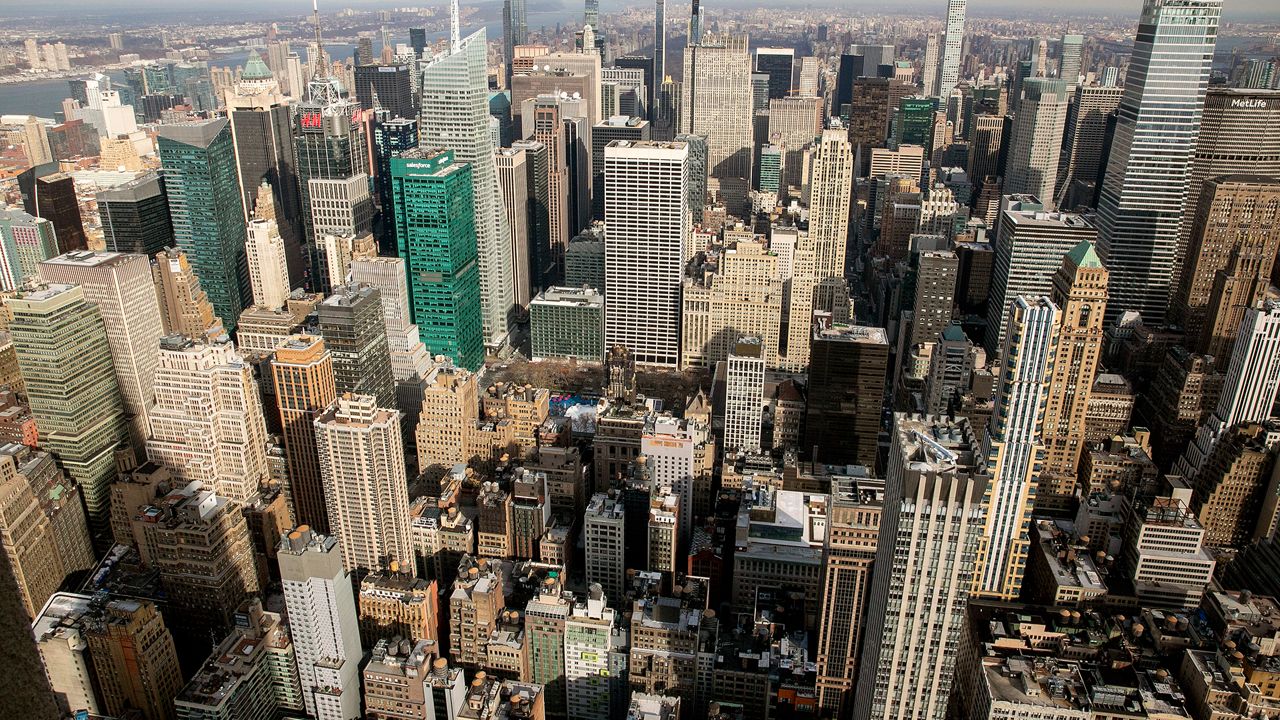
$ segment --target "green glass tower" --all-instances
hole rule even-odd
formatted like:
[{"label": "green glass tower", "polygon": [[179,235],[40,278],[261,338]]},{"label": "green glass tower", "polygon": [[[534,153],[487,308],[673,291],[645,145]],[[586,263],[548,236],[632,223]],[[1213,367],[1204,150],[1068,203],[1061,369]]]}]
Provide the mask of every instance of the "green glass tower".
[{"label": "green glass tower", "polygon": [[478,370],[484,359],[478,257],[471,165],[455,162],[452,151],[413,150],[391,160],[392,190],[398,253],[407,263],[407,278],[413,321],[418,324],[421,340],[431,354],[450,356],[458,366]]},{"label": "green glass tower", "polygon": [[246,231],[231,128],[226,118],[161,126],[159,132],[159,152],[176,242],[186,253],[217,315],[222,318],[228,332],[233,333],[239,314],[251,301],[246,250]]},{"label": "green glass tower", "polygon": [[924,147],[927,155],[932,147],[936,106],[934,98],[914,97],[907,97],[899,100],[895,129],[897,145],[918,145]]},{"label": "green glass tower", "polygon": [[67,473],[82,487],[95,548],[102,553],[111,545],[109,501],[111,484],[116,478],[115,450],[128,436],[122,399],[99,306],[85,299],[80,285],[47,285],[7,298],[6,303],[13,316],[10,327],[16,354],[42,445],[54,454]]}]

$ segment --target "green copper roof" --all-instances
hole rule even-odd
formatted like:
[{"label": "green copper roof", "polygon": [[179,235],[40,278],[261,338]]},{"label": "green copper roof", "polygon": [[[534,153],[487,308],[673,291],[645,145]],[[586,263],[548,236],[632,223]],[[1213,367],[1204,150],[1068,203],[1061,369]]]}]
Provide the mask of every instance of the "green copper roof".
[{"label": "green copper roof", "polygon": [[1066,255],[1075,263],[1076,267],[1088,267],[1095,268],[1102,267],[1102,264],[1096,253],[1093,243],[1087,240],[1083,240]]},{"label": "green copper roof", "polygon": [[250,50],[245,64],[241,74],[242,80],[263,80],[273,78],[273,74],[266,64],[262,60],[256,50]]}]

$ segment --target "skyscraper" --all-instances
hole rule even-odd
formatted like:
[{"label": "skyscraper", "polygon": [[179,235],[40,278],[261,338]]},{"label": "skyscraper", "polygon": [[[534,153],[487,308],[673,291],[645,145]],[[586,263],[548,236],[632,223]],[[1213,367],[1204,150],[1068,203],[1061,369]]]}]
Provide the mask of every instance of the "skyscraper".
[{"label": "skyscraper", "polygon": [[812,173],[810,179],[809,204],[809,236],[817,257],[815,272],[819,279],[844,278],[852,186],[855,169],[852,148],[841,129],[823,130],[815,152],[811,156]]},{"label": "skyscraper", "polygon": [[[302,216],[304,253],[307,266],[308,287],[315,292],[327,292],[331,286],[331,274],[320,228],[315,227],[317,204],[312,201],[313,181],[338,181],[327,185],[335,200],[356,200],[359,194],[350,187],[362,177],[366,185],[369,181],[369,153],[366,125],[358,103],[346,95],[338,79],[317,75],[308,85],[306,101],[298,103],[295,114],[294,143]],[[372,212],[371,205],[361,222],[371,222]],[[363,197],[368,198],[371,191],[366,187]],[[352,220],[350,232],[358,232]],[[322,215],[327,205],[320,205]]]},{"label": "skyscraper", "polygon": [[255,219],[248,222],[246,251],[254,306],[270,309],[279,309],[285,306],[290,290],[285,244],[278,229],[277,221],[273,219]]},{"label": "skyscraper", "polygon": [[414,322],[418,324],[422,341],[431,355],[449,355],[459,366],[477,370],[484,358],[483,319],[474,196],[479,190],[473,183],[473,165],[455,162],[452,151],[419,151],[408,153],[392,160],[392,179],[396,233],[399,254],[407,263],[409,296]]},{"label": "skyscraper", "polygon": [[832,464],[857,464],[872,468],[877,466],[878,445],[889,360],[889,346],[884,328],[847,325],[835,325],[829,328],[814,328],[809,369],[809,401],[806,419],[805,447],[815,449],[814,461]]},{"label": "skyscraper", "polygon": [[1060,151],[1069,102],[1066,82],[1032,77],[1023,83],[1023,96],[1013,123],[1005,169],[1003,191],[1008,194],[1028,194],[1052,203],[1058,174]]},{"label": "skyscraper", "polygon": [[1065,255],[1085,240],[1095,241],[1098,233],[1083,216],[1069,213],[1045,212],[1037,197],[1024,195],[1010,195],[1003,198],[995,245],[990,294],[987,299],[987,327],[984,334],[984,345],[992,358],[999,353],[1006,337],[1008,318],[1014,298],[1019,295],[1034,296],[1049,295],[1052,289],[1052,278]]},{"label": "skyscraper", "polygon": [[1240,423],[1259,422],[1270,417],[1280,388],[1280,302],[1269,300],[1256,307],[1250,307],[1245,312],[1216,407],[1213,413],[1197,430],[1194,438],[1174,467],[1174,472],[1185,477],[1195,477],[1225,432]]},{"label": "skyscraper", "polygon": [[818,672],[817,685],[819,706],[837,718],[853,710],[849,704],[852,699],[866,617],[867,600],[872,579],[872,564],[876,556],[885,497],[885,481],[865,475],[832,476],[830,502],[828,508],[823,608],[820,616],[817,658]]},{"label": "skyscraper", "polygon": [[39,272],[37,264],[58,254],[54,229],[52,223],[46,219],[33,216],[18,209],[2,209],[0,215],[0,288],[14,289],[20,286],[25,278],[37,276]]},{"label": "skyscraper", "polygon": [[31,215],[49,220],[53,225],[56,237],[58,253],[87,249],[88,245],[79,208],[74,179],[67,173],[59,172],[38,176],[38,168],[32,168],[18,175],[18,182],[23,201],[24,210]]},{"label": "skyscraper", "polygon": [[420,338],[420,331],[412,321],[405,259],[397,257],[356,258],[351,264],[352,283],[366,284],[378,289],[380,297],[391,360],[393,377],[398,384],[411,379],[414,375],[425,377],[431,365],[431,358]]},{"label": "skyscraper", "polygon": [[1258,176],[1280,177],[1280,90],[1255,90],[1215,87],[1207,92],[1186,187],[1176,264],[1177,274],[1172,284],[1175,297],[1189,269],[1186,264],[1191,262],[1190,247],[1202,193],[1209,180],[1219,176],[1246,173]]},{"label": "skyscraper", "polygon": [[726,390],[723,448],[737,450],[744,453],[756,453],[761,451],[761,432],[763,420],[765,356],[760,338],[745,337],[738,340],[731,349],[727,359]]},{"label": "skyscraper", "polygon": [[420,120],[420,148],[443,148],[452,152],[454,161],[471,165],[471,183],[474,189],[472,220],[476,242],[483,332],[486,345],[499,346],[505,342],[510,314],[514,305],[511,265],[509,229],[497,179],[493,142],[489,133],[488,96],[485,29],[481,29],[464,39],[458,38],[456,17],[449,50],[426,63],[422,70],[422,96]]},{"label": "skyscraper", "polygon": [[332,357],[320,337],[301,335],[292,337],[276,349],[272,367],[272,375],[289,473],[289,480],[286,492],[295,521],[314,527],[317,532],[326,533],[330,530],[316,442],[314,421],[337,398]]},{"label": "skyscraper", "polygon": [[1192,230],[1181,281],[1175,292],[1170,309],[1171,318],[1185,329],[1187,346],[1194,351],[1222,358],[1230,357],[1245,309],[1255,307],[1267,293],[1280,244],[1280,178],[1257,175],[1225,175],[1203,182],[1202,196],[1195,202],[1196,215],[1188,220]]},{"label": "skyscraper", "polygon": [[407,567],[414,556],[409,530],[408,493],[399,411],[378,407],[375,397],[345,393],[315,420],[316,442],[331,532],[340,540],[345,567],[352,572],[369,572],[389,567],[393,561]]},{"label": "skyscraper", "polygon": [[111,251],[119,252],[140,253],[149,257],[174,244],[174,234],[162,176],[151,171],[127,183],[101,191],[96,195],[106,248]]},{"label": "skyscraper", "polygon": [[121,396],[100,309],[86,298],[81,287],[70,285],[47,285],[12,296],[5,301],[12,315],[10,327],[31,410],[39,430],[41,443],[56,456],[65,470],[82,488],[95,548],[101,551],[110,545],[109,508],[110,485],[116,474],[114,451],[128,433]]},{"label": "skyscraper", "polygon": [[606,285],[609,293],[606,305],[605,346],[625,345],[639,363],[675,366],[679,360],[683,244],[689,221],[686,189],[689,148],[686,142],[616,141],[605,147],[605,214],[609,235],[605,250]]},{"label": "skyscraper", "polygon": [[243,200],[236,172],[236,159],[229,122],[226,118],[162,126],[159,132],[159,151],[176,241],[186,253],[217,315],[221,317],[228,331],[233,331],[238,317],[250,298],[247,264],[244,247],[246,238]]},{"label": "skyscraper", "polygon": [[991,472],[991,486],[986,504],[986,552],[974,584],[974,593],[1008,599],[1017,598],[1020,593],[1029,545],[1029,524],[1035,496],[1033,481],[1040,467],[1039,456],[1043,452],[1042,425],[1047,388],[1054,366],[1055,339],[1060,319],[1059,309],[1047,298],[1018,295],[1012,302],[1001,356],[1003,361],[995,397],[995,407],[982,448]]},{"label": "skyscraper", "polygon": [[1064,34],[1060,42],[1060,58],[1058,78],[1067,83],[1068,87],[1076,86],[1079,82],[1081,71],[1083,36],[1078,34]]},{"label": "skyscraper", "polygon": [[709,190],[718,194],[732,211],[740,211],[751,186],[750,181],[753,135],[751,120],[751,61],[747,36],[707,34],[700,43],[686,48],[684,56],[684,79],[681,90],[679,132],[707,136],[709,179]]},{"label": "skyscraper", "polygon": [[[1098,206],[1099,254],[1111,273],[1108,317],[1127,311],[1140,311],[1146,324],[1156,326],[1164,320],[1174,282],[1188,176],[1196,144],[1223,0],[1145,0],[1118,117]],[[1155,112],[1162,121],[1148,122]]]},{"label": "skyscraper", "polygon": [[199,481],[218,495],[242,504],[250,502],[269,479],[266,424],[253,370],[230,342],[208,344],[185,337],[170,335],[160,342],[155,387],[156,403],[150,414],[151,426],[146,446],[148,459],[168,469],[175,479],[184,482]]},{"label": "skyscraper", "polygon": [[790,48],[756,48],[755,72],[768,75],[768,98],[773,99],[779,99],[787,97],[791,93],[793,69],[795,61],[795,51]]},{"label": "skyscraper", "polygon": [[852,715],[855,720],[905,720],[912,718],[939,720],[945,719],[959,647],[952,634],[964,630],[969,595],[982,542],[984,516],[982,499],[990,481],[977,439],[966,418],[953,421],[932,415],[918,419],[897,413],[894,422],[872,578],[868,596],[864,638]]},{"label": "skyscraper", "polygon": [[278,210],[276,218],[285,247],[290,286],[301,286],[306,268],[302,253],[302,233],[301,216],[304,209],[300,196],[295,160],[294,130],[289,100],[281,92],[274,75],[256,52],[251,50],[237,83],[227,90],[225,99],[235,148],[237,172],[244,201],[244,216],[247,221],[258,211],[260,185],[267,183]]},{"label": "skyscraper", "polygon": [[1100,167],[1105,160],[1108,118],[1118,107],[1123,93],[1121,88],[1094,84],[1075,86],[1074,96],[1067,113],[1063,142],[1062,161],[1059,165],[1059,175],[1056,198],[1056,205],[1062,206],[1071,191],[1071,184],[1077,181],[1096,183]]},{"label": "skyscraper", "polygon": [[403,63],[357,65],[353,70],[356,96],[361,107],[366,110],[379,109],[390,111],[392,117],[413,118],[417,116],[414,97],[411,65]]},{"label": "skyscraper", "polygon": [[177,334],[213,340],[228,334],[212,306],[185,253],[180,248],[170,248],[156,254],[152,270],[165,334]]},{"label": "skyscraper", "polygon": [[1092,243],[1084,240],[1066,255],[1053,280],[1052,301],[1061,311],[1056,347],[1043,413],[1043,434],[1045,454],[1036,501],[1037,507],[1047,507],[1050,503],[1074,496],[1078,462],[1085,445],[1086,418],[1090,394],[1101,359],[1104,328],[1103,317],[1107,295],[1108,272],[1098,259]]},{"label": "skyscraper", "polygon": [[[667,36],[666,27],[666,0],[656,0],[654,32],[654,60],[653,85],[655,89],[662,84],[666,77]],[[651,114],[655,104],[651,101]]]},{"label": "skyscraper", "polygon": [[514,47],[528,43],[527,27],[526,0],[504,0],[503,7],[503,60],[506,67],[505,77],[507,86],[510,87],[514,55]]},{"label": "skyscraper", "polygon": [[396,407],[390,355],[379,290],[371,286],[352,283],[334,288],[333,293],[317,307],[318,327],[332,358],[336,389],[339,394],[349,393],[374,397],[379,407]]},{"label": "skyscraper", "polygon": [[352,583],[343,566],[343,560],[337,537],[318,534],[305,526],[300,526],[282,539],[277,552],[285,600],[307,715],[318,720],[354,720],[362,716],[359,667],[362,657],[357,612]]},{"label": "skyscraper", "polygon": [[157,365],[157,347],[164,332],[148,257],[144,255],[79,251],[41,262],[41,275],[47,282],[80,285],[87,300],[97,305],[101,313],[115,373],[121,392],[124,410],[129,421],[135,446],[140,447],[150,433],[148,413],[155,399],[154,382]]},{"label": "skyscraper", "polygon": [[941,58],[939,66],[938,94],[944,97],[948,96],[958,83],[964,45],[965,17],[967,0],[948,0],[946,24],[941,46]]}]

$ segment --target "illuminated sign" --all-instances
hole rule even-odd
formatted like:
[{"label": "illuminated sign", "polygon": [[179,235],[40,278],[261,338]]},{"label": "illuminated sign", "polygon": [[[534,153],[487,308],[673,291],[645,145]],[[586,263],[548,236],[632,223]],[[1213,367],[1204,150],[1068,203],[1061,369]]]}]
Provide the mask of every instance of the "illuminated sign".
[{"label": "illuminated sign", "polygon": [[300,116],[300,124],[302,128],[318,128],[322,127],[323,121],[322,115],[319,113],[307,113]]},{"label": "illuminated sign", "polygon": [[1232,108],[1245,109],[1261,109],[1269,107],[1270,103],[1267,99],[1259,98],[1252,98],[1248,99],[1232,99],[1230,104]]}]

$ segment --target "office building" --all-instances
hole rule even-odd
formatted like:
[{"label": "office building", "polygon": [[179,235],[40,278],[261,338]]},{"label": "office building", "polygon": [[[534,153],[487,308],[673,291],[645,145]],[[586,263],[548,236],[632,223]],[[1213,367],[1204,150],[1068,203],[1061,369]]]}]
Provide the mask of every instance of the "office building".
[{"label": "office building", "polygon": [[373,198],[370,192],[370,179],[363,172],[344,178],[313,179],[309,181],[310,222],[314,233],[316,257],[321,259],[325,274],[323,278],[325,292],[346,282],[350,259],[355,256],[376,254],[376,243],[372,235],[375,210]]},{"label": "office building", "polygon": [[96,196],[106,249],[117,252],[140,253],[150,257],[174,244],[174,234],[162,177],[157,173],[151,171],[124,184],[100,191]]},{"label": "office building", "polygon": [[332,356],[319,336],[300,335],[291,338],[276,349],[272,372],[289,477],[286,493],[295,521],[309,525],[322,533],[329,532],[328,514],[316,442],[314,421],[333,403],[337,396]]},{"label": "office building", "polygon": [[291,292],[285,243],[279,231],[277,220],[270,219],[255,219],[248,222],[246,252],[253,303],[256,307],[273,310],[284,308]]},{"label": "office building", "polygon": [[346,568],[352,572],[366,572],[389,567],[393,561],[407,565],[413,560],[409,528],[407,484],[398,411],[379,407],[374,396],[344,393],[315,420],[315,437],[331,533],[338,538]]},{"label": "office building", "polygon": [[12,290],[20,287],[25,278],[38,276],[38,263],[58,254],[53,224],[45,219],[31,216],[19,209],[0,209],[0,242],[3,246],[0,250],[0,288]]},{"label": "office building", "polygon": [[824,570],[822,611],[819,626],[817,657],[818,674],[816,684],[818,706],[836,716],[851,712],[868,599],[872,576],[872,564],[876,557],[885,498],[885,482],[863,474],[832,477],[826,543],[827,564]]},{"label": "office building", "polygon": [[827,130],[822,133],[817,150],[813,153],[810,161],[812,169],[809,194],[809,238],[816,253],[815,274],[820,279],[845,277],[845,253],[848,240],[848,223],[854,167],[852,147],[841,130]]},{"label": "office building", "polygon": [[229,342],[209,344],[186,337],[171,335],[160,341],[155,383],[155,404],[150,413],[150,430],[146,444],[147,457],[170,471],[179,482],[199,481],[222,497],[241,503],[249,503],[270,478],[266,451],[267,432],[259,393],[252,369]]},{"label": "office building", "polygon": [[506,85],[510,86],[515,56],[514,47],[524,45],[528,42],[526,0],[504,0],[502,17],[503,25],[503,61],[506,67],[505,77]]},{"label": "office building", "polygon": [[606,244],[606,282],[609,300],[605,309],[605,346],[624,345],[631,350],[637,362],[675,367],[679,361],[680,293],[683,263],[683,244],[689,221],[686,188],[686,165],[690,154],[686,142],[660,143],[615,141],[605,148],[606,196],[605,206],[609,240]]},{"label": "office building", "polygon": [[751,163],[753,142],[750,83],[751,65],[747,35],[717,35],[709,33],[685,50],[683,81],[681,88],[679,132],[706,136],[707,142],[710,192],[736,211],[751,188]]},{"label": "office building", "polygon": [[815,461],[831,464],[857,464],[872,468],[877,467],[878,445],[888,366],[889,344],[884,328],[834,324],[828,328],[815,328],[812,339],[809,369],[809,403],[806,420],[805,447],[814,448]]},{"label": "office building", "polygon": [[526,310],[532,297],[531,284],[535,255],[532,251],[530,232],[531,209],[530,204],[531,179],[532,169],[528,162],[528,154],[525,148],[497,148],[495,156],[498,180],[502,190],[504,209],[510,229],[510,242],[512,282],[514,302],[521,311]]},{"label": "office building", "polygon": [[791,94],[793,70],[795,62],[795,50],[788,48],[763,48],[757,48],[755,55],[755,72],[764,74],[768,76],[768,98],[773,99],[779,99],[784,98]]},{"label": "office building", "polygon": [[570,614],[566,619],[564,639],[565,676],[567,688],[567,715],[570,720],[591,720],[609,715],[615,682],[611,679],[612,655],[623,647],[624,642],[616,627],[616,611],[606,606],[607,597],[599,585],[591,585],[582,599],[575,599]]},{"label": "office building", "polygon": [[[852,716],[858,720],[874,718],[926,718],[940,720],[945,717],[959,648],[952,635],[965,627],[969,595],[979,557],[984,524],[983,497],[990,481],[977,439],[967,420],[897,414],[894,423],[874,567],[886,571],[874,573],[869,587],[864,639]],[[911,620],[920,612],[929,612],[929,623]]]},{"label": "office building", "polygon": [[727,358],[741,336],[755,336],[762,342],[761,360],[768,367],[777,367],[782,363],[777,349],[780,342],[785,290],[778,253],[761,243],[743,239],[721,250],[718,273],[703,273],[702,277],[685,279],[682,297],[682,367],[699,366],[712,367]]},{"label": "office building", "polygon": [[[768,137],[771,144],[782,146],[784,153],[782,168],[782,181],[779,189],[780,195],[788,195],[793,192],[799,193],[801,187],[810,180],[805,174],[806,166],[804,155],[807,149],[823,133],[821,124],[823,100],[818,97],[795,96],[779,99],[770,99],[768,106]],[[841,137],[846,134],[842,131],[836,131]]]},{"label": "office building", "polygon": [[419,328],[412,322],[405,259],[397,257],[357,258],[351,262],[351,278],[353,283],[371,286],[379,291],[391,362],[393,379],[398,384],[406,382],[415,376],[424,377],[429,370],[432,359],[421,340]]},{"label": "office building", "polygon": [[759,337],[742,337],[734,344],[728,355],[725,392],[724,449],[748,453],[757,453],[761,451],[761,433],[763,423],[764,403],[765,352]]},{"label": "office building", "polygon": [[[359,104],[345,94],[340,81],[318,70],[307,86],[307,99],[296,106],[293,137],[301,215],[303,251],[306,268],[307,287],[314,292],[328,293],[332,274],[323,245],[323,234],[314,224],[318,204],[312,200],[313,181],[337,181],[326,186],[332,199],[349,201],[338,216],[347,216],[355,205],[363,206],[369,195],[368,178],[370,173],[367,131]],[[362,194],[356,187],[362,176],[366,185]]]},{"label": "office building", "polygon": [[318,534],[304,525],[282,537],[277,553],[290,629],[294,643],[306,714],[318,720],[354,720],[361,717],[361,706],[359,666],[362,658],[357,613],[351,582],[345,570],[337,538]]},{"label": "office building", "polygon": [[369,660],[362,671],[364,707],[368,717],[423,718],[439,717],[426,712],[426,693],[431,684],[430,677],[433,673],[433,660],[443,664],[446,673],[448,661],[433,654],[437,649],[432,641],[406,639],[394,642],[381,638],[373,645]]},{"label": "office building", "polygon": [[[1056,195],[1056,203],[1062,207],[1074,182],[1096,183],[1106,156],[1108,118],[1118,109],[1123,93],[1123,88],[1094,84],[1075,86],[1074,97],[1068,109],[1064,132]],[[1073,83],[1072,79],[1064,78],[1069,83]]]},{"label": "office building", "polygon": [[1053,280],[1052,301],[1061,311],[1056,347],[1043,413],[1043,440],[1045,455],[1036,499],[1037,507],[1048,507],[1053,501],[1066,502],[1067,497],[1074,497],[1078,464],[1086,443],[1087,420],[1091,391],[1098,372],[1102,351],[1104,327],[1102,319],[1107,297],[1108,272],[1101,264],[1091,243],[1082,240],[1064,259]]},{"label": "office building", "polygon": [[1194,241],[1195,223],[1206,184],[1215,177],[1244,173],[1272,178],[1280,176],[1280,91],[1216,87],[1205,93],[1202,113],[1184,195],[1181,231],[1176,259],[1177,275],[1172,286],[1175,299],[1190,270],[1186,264],[1192,261],[1191,245]]},{"label": "office building", "polygon": [[970,134],[970,144],[967,169],[969,177],[976,182],[981,182],[988,178],[994,179],[1003,174],[1004,147],[1006,128],[1010,120],[1002,115],[981,114],[973,118],[973,124]]},{"label": "office building", "polygon": [[417,115],[414,100],[411,68],[409,64],[402,63],[358,65],[353,68],[356,98],[363,109],[373,109],[377,108],[390,111],[393,117],[406,118],[413,118]]},{"label": "office building", "polygon": [[960,67],[963,61],[965,18],[967,0],[948,0],[946,24],[941,44],[941,58],[939,64],[938,94],[948,97],[959,81]]},{"label": "office building", "polygon": [[605,147],[615,140],[636,141],[646,141],[651,139],[650,126],[648,121],[636,116],[615,115],[606,118],[592,128],[591,136],[592,150],[591,164],[593,176],[592,181],[593,219],[603,220],[605,216],[604,200],[605,196]]},{"label": "office building", "polygon": [[[497,178],[493,143],[488,130],[488,93],[485,31],[481,29],[466,38],[451,37],[451,48],[428,62],[422,67],[422,94],[420,118],[421,147],[444,147],[452,152],[452,161],[470,166],[470,183],[474,189],[472,225],[476,244],[483,337],[486,345],[497,346],[505,342],[510,312],[514,302],[508,225]],[[474,356],[458,352],[459,363],[473,368],[478,361]],[[447,354],[447,350],[438,350],[431,339],[424,336],[423,340],[433,354]],[[411,264],[411,274],[417,271]],[[419,320],[415,309],[415,322]]]},{"label": "office building", "polygon": [[[263,213],[260,188],[264,183],[270,187],[270,197],[276,207],[276,219],[286,250],[286,267],[290,275],[290,287],[303,285],[305,264],[302,254],[302,215],[305,209],[299,193],[299,180],[295,164],[295,132],[290,101],[282,92],[273,72],[255,51],[251,50],[237,82],[225,92],[225,99],[235,151],[236,168],[243,199],[244,220],[248,220]],[[162,248],[147,251],[152,254]]]},{"label": "office building", "polygon": [[[1126,311],[1140,311],[1144,322],[1153,326],[1163,323],[1176,277],[1181,226],[1184,221],[1185,192],[1196,145],[1222,5],[1221,0],[1195,0],[1191,3],[1145,0],[1139,21],[1135,45],[1100,194],[1097,219],[1099,256],[1111,273],[1108,315],[1111,319]],[[1159,124],[1139,121],[1158,111],[1163,119]]]},{"label": "office building", "polygon": [[1221,358],[1230,358],[1245,310],[1258,304],[1268,292],[1277,254],[1280,250],[1280,178],[1257,175],[1227,175],[1212,178],[1203,183],[1202,195],[1196,202],[1197,213],[1191,220],[1192,229],[1182,276],[1170,309],[1171,317],[1185,329],[1188,347]]},{"label": "office building", "polygon": [[587,583],[598,585],[608,595],[610,588],[617,594],[610,597],[623,597],[627,575],[625,561],[626,527],[626,509],[622,499],[611,491],[597,493],[590,498],[584,515],[585,573]]},{"label": "office building", "polygon": [[178,334],[215,341],[228,335],[220,317],[218,317],[199,279],[187,258],[187,254],[179,248],[169,248],[156,254],[152,270],[165,334]]},{"label": "office building", "polygon": [[474,166],[454,161],[454,154],[447,151],[435,153],[416,151],[392,160],[396,231],[400,256],[406,260],[412,315],[429,354],[448,356],[460,366],[475,370],[482,363],[484,355],[484,302],[477,236],[478,221],[473,196],[479,190],[474,183]]},{"label": "office building", "polygon": [[302,713],[302,698],[295,665],[295,655],[287,627],[280,614],[263,611],[260,601],[250,600],[237,610],[235,627],[214,649],[204,664],[176,696],[175,710],[178,720],[265,720],[280,713]]},{"label": "office building", "polygon": [[48,220],[52,223],[57,243],[57,254],[87,249],[88,245],[79,206],[74,180],[70,174],[58,172],[37,177],[40,168],[32,168],[18,175],[18,185],[23,201],[23,209],[30,215]]},{"label": "office building", "polygon": [[217,315],[229,331],[234,331],[238,315],[249,303],[250,294],[245,248],[245,218],[242,195],[237,177],[236,158],[229,122],[226,118],[163,126],[159,133],[158,147],[176,242],[186,254]]},{"label": "office building", "polygon": [[163,329],[148,257],[144,255],[79,251],[47,260],[40,264],[40,273],[46,282],[79,285],[88,301],[95,304],[100,311],[125,412],[130,424],[135,445],[140,446],[149,433],[148,411],[155,398],[153,386],[157,364],[157,349]]},{"label": "office building", "polygon": [[911,313],[911,326],[910,345],[914,346],[930,343],[937,343],[941,334],[951,325],[955,302],[955,292],[959,262],[954,252],[939,250],[912,253],[911,263],[914,267],[914,295]]},{"label": "office building", "polygon": [[234,623],[235,611],[244,601],[259,593],[263,583],[248,525],[241,505],[217,494],[197,481],[178,487],[151,503],[139,508],[131,523],[132,533],[142,562],[157,572],[163,597],[182,612],[169,616],[173,631],[183,646],[223,635]]},{"label": "office building", "polygon": [[109,545],[109,486],[115,477],[114,450],[129,434],[101,310],[86,298],[81,287],[57,284],[37,287],[5,299],[12,318],[9,329],[43,447],[53,453],[71,478],[82,488],[95,549],[102,551]]},{"label": "office building", "polygon": [[352,283],[338,287],[317,307],[318,327],[325,346],[331,355],[336,389],[339,394],[348,393],[373,396],[379,407],[395,407],[395,396],[390,353],[379,290],[371,286]]},{"label": "office building", "polygon": [[995,244],[990,296],[987,302],[987,329],[984,335],[984,344],[990,357],[996,357],[1002,348],[1006,335],[1010,308],[1016,296],[1048,296],[1052,289],[1052,279],[1066,255],[1083,241],[1095,242],[1098,231],[1082,216],[1070,213],[1047,212],[1035,196],[1017,195],[1004,197]]},{"label": "office building", "polygon": [[1260,422],[1270,417],[1280,388],[1280,302],[1269,300],[1245,310],[1215,410],[1198,428],[1192,441],[1174,466],[1175,472],[1185,478],[1194,477],[1225,431],[1241,423]]},{"label": "office building", "polygon": [[52,688],[64,712],[88,711],[92,713],[118,717],[132,709],[145,718],[173,718],[174,699],[181,689],[183,678],[173,640],[156,605],[149,600],[128,598],[104,599],[73,593],[57,593],[47,603],[32,627],[38,649]]},{"label": "office building", "polygon": [[605,305],[603,296],[598,290],[588,287],[551,287],[538,294],[529,305],[532,360],[573,358],[593,362],[601,362],[604,351],[604,325]]},{"label": "office building", "polygon": [[48,453],[12,443],[0,445],[0,552],[7,556],[26,618],[36,618],[45,604],[70,574],[90,569],[95,561],[81,504],[79,489],[67,479]]},{"label": "office building", "polygon": [[1007,194],[1026,194],[1047,200],[1054,198],[1059,168],[1060,150],[1069,102],[1067,85],[1064,81],[1030,77],[1023,84],[1023,95],[1013,122],[1004,174],[1003,192]]},{"label": "office building", "polygon": [[1028,553],[1030,515],[1036,496],[1035,480],[1043,451],[1043,410],[1054,361],[1055,341],[1061,316],[1059,309],[1047,298],[1019,296],[1012,301],[995,400],[995,409],[983,443],[983,449],[991,472],[992,484],[986,506],[986,552],[974,583],[974,592],[986,596],[1012,599],[1019,597]]},{"label": "office building", "polygon": [[1132,584],[1135,596],[1142,604],[1175,609],[1197,608],[1213,576],[1216,561],[1204,547],[1205,531],[1190,510],[1193,497],[1192,490],[1182,478],[1170,477],[1165,483],[1169,490],[1153,496],[1139,496],[1124,512],[1121,518],[1124,545],[1117,563]]},{"label": "office building", "polygon": [[1265,445],[1265,427],[1256,423],[1247,423],[1229,429],[1219,441],[1199,472],[1191,481],[1194,493],[1189,509],[1196,517],[1205,532],[1204,542],[1212,547],[1240,548],[1253,541],[1270,537],[1276,526],[1276,504],[1268,498],[1274,484],[1272,478],[1276,454]]}]

